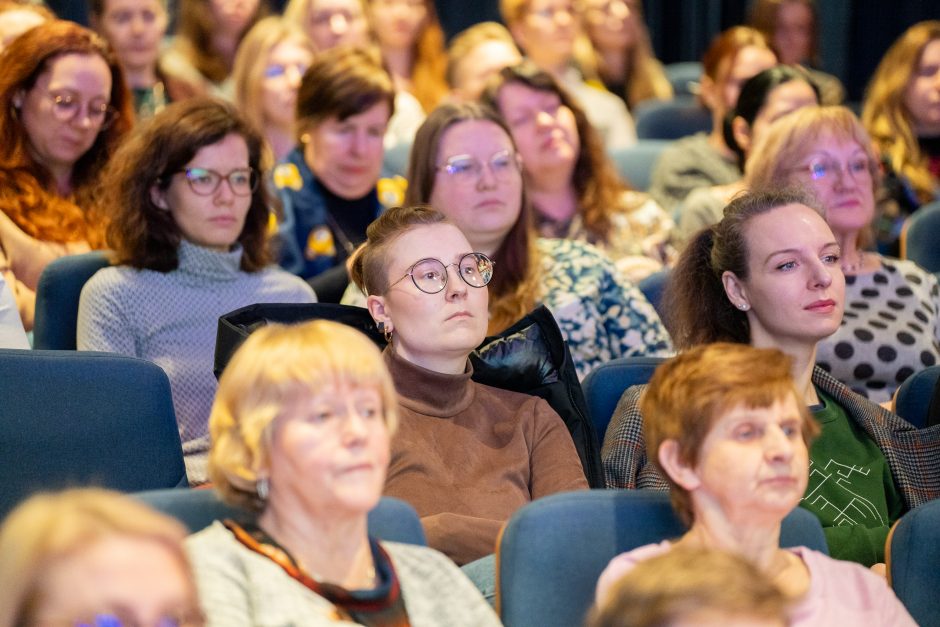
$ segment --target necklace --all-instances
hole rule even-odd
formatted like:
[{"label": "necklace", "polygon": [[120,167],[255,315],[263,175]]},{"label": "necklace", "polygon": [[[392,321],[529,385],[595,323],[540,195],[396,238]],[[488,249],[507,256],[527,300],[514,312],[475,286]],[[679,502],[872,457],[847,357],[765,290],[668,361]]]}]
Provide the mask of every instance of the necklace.
[{"label": "necklace", "polygon": [[841,264],[841,268],[844,274],[854,274],[865,267],[867,259],[867,253],[863,252],[857,252],[857,260],[853,263],[848,263],[843,260]]}]

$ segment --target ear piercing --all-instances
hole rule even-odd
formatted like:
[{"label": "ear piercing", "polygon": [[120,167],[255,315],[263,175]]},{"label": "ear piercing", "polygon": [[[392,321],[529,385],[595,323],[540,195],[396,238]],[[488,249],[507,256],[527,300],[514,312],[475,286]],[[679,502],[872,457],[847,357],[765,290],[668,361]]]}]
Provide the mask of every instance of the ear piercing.
[{"label": "ear piercing", "polygon": [[749,305],[746,303],[740,303],[736,306],[742,311],[746,311],[749,309]]}]

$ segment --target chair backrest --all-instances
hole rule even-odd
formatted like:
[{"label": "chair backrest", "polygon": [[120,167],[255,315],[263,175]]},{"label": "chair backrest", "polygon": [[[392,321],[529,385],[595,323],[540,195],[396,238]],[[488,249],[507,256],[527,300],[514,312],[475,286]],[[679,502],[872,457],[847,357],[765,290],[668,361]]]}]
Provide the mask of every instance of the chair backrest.
[{"label": "chair backrest", "polygon": [[940,246],[936,245],[940,237],[940,201],[934,201],[919,208],[911,216],[906,224],[901,240],[901,256],[912,261],[932,273],[940,272]]},{"label": "chair backrest", "polygon": [[673,140],[699,132],[710,130],[712,125],[711,113],[692,97],[680,97],[667,101],[651,100],[642,102],[636,107],[634,115],[638,140],[656,139],[663,140]]},{"label": "chair backrest", "polygon": [[111,354],[86,352],[0,349],[0,458],[5,469],[0,480],[0,517],[32,492],[93,485],[128,492],[187,485],[181,445],[167,376],[161,368],[148,361]]},{"label": "chair backrest", "polygon": [[[231,519],[237,522],[247,522],[252,520],[253,516],[244,510],[225,504],[213,489],[187,489],[183,488],[146,491],[135,494],[135,497],[157,510],[174,517],[186,526],[191,533],[196,533],[218,520]],[[382,497],[378,505],[369,513],[368,522],[369,534],[384,540],[426,546],[426,538],[418,514],[410,504],[393,497]]]},{"label": "chair backrest", "polygon": [[940,557],[940,500],[934,500],[909,511],[892,528],[887,541],[886,561],[889,584],[917,623],[923,627],[940,627]]},{"label": "chair backrest", "polygon": [[86,282],[99,270],[110,265],[107,254],[101,250],[87,253],[62,257],[51,262],[45,269],[40,277],[37,287],[33,345],[35,349],[58,350],[75,350],[78,306],[81,291]]},{"label": "chair backrest", "polygon": [[[678,537],[686,530],[673,511],[667,493],[642,490],[592,490],[552,495],[526,505],[511,517],[502,532],[497,549],[497,603],[502,621],[508,627],[544,627],[580,625],[593,602],[597,578],[614,556],[637,547]],[[803,546],[827,552],[824,534],[817,518],[808,511],[797,508],[782,522],[781,546]]]},{"label": "chair backrest", "polygon": [[610,156],[614,162],[620,175],[632,188],[642,191],[646,191],[650,188],[652,168],[665,148],[670,145],[671,141],[647,139],[639,141],[632,146],[611,151]]},{"label": "chair backrest", "polygon": [[665,313],[663,305],[663,297],[670,273],[669,269],[665,269],[647,276],[638,283],[639,288],[647,299],[653,306],[662,319]]},{"label": "chair backrest", "polygon": [[626,357],[612,360],[599,366],[591,371],[582,382],[582,386],[586,400],[589,414],[599,441],[603,443],[605,433],[618,402],[625,390],[634,385],[639,385],[647,383],[655,370],[666,359],[657,357]]},{"label": "chair backrest", "polygon": [[937,424],[937,413],[939,408],[931,406],[937,392],[937,386],[940,381],[940,366],[931,366],[911,375],[898,389],[896,400],[895,412],[900,416],[918,428],[923,428]]},{"label": "chair backrest", "polygon": [[675,96],[690,96],[695,95],[703,72],[702,62],[692,61],[690,62],[680,62],[668,64],[664,66],[664,70],[669,81],[673,88]]}]

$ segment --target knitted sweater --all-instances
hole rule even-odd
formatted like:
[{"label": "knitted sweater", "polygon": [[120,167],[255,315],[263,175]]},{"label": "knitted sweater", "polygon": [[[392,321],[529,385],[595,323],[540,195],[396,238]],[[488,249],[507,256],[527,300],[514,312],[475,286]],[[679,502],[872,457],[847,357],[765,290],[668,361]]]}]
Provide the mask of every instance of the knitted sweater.
[{"label": "knitted sweater", "polygon": [[422,518],[429,545],[447,554],[461,565],[495,552],[498,532],[510,515],[532,500],[557,492],[589,488],[572,440],[561,418],[540,398],[478,384],[471,380],[472,368],[460,375],[441,374],[414,365],[387,349],[384,354],[399,395],[399,427],[392,444],[392,456],[384,494],[407,500]]},{"label": "knitted sweater", "polygon": [[[200,599],[209,627],[228,627],[241,625],[314,627],[354,624],[337,618],[335,606],[290,576],[274,561],[244,546],[221,523],[217,522],[186,540],[186,547],[195,575]],[[390,557],[399,581],[410,624],[415,627],[478,627],[498,626],[499,620],[470,581],[445,556],[425,547],[381,542]]]},{"label": "knitted sweater", "polygon": [[654,166],[649,193],[667,212],[671,212],[695,188],[726,184],[740,179],[742,174],[740,169],[733,159],[727,159],[715,150],[709,142],[707,133],[699,133],[678,140],[664,150]]},{"label": "knitted sweater", "polygon": [[119,353],[149,360],[162,367],[169,377],[190,483],[206,482],[205,459],[208,449],[207,422],[217,386],[213,366],[218,317],[235,309],[259,302],[309,303],[316,298],[311,288],[302,280],[274,267],[248,274],[240,269],[241,247],[225,254],[182,241],[178,249],[179,267],[166,273],[123,266],[110,267],[97,272],[82,289],[79,307],[77,335],[77,349]]}]

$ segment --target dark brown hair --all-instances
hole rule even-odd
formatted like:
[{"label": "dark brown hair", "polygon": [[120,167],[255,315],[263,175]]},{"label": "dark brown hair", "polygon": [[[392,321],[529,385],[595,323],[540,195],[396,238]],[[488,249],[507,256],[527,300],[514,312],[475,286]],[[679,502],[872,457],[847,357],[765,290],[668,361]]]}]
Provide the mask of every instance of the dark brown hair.
[{"label": "dark brown hair", "polygon": [[[183,44],[182,49],[199,72],[214,83],[222,83],[231,72],[231,66],[213,46],[213,34],[218,28],[208,0],[180,0],[178,7],[179,17],[177,31],[177,36]],[[257,10],[240,35],[242,38],[258,20],[266,16],[269,12],[266,0],[259,0]]]},{"label": "dark brown hair", "polygon": [[[177,250],[183,235],[170,212],[157,206],[150,195],[154,187],[164,190],[169,189],[172,174],[181,170],[201,148],[217,143],[230,134],[236,134],[246,141],[249,156],[248,164],[258,176],[266,169],[262,161],[262,137],[230,103],[204,97],[198,97],[170,105],[151,119],[141,123],[116,154],[107,171],[104,201],[114,216],[108,231],[108,242],[114,250],[114,263],[164,272],[174,270],[178,265]],[[271,261],[267,244],[267,231],[271,204],[267,185],[259,184],[251,197],[251,202],[243,229],[237,241],[244,248],[240,268],[247,272],[259,271]]]}]

